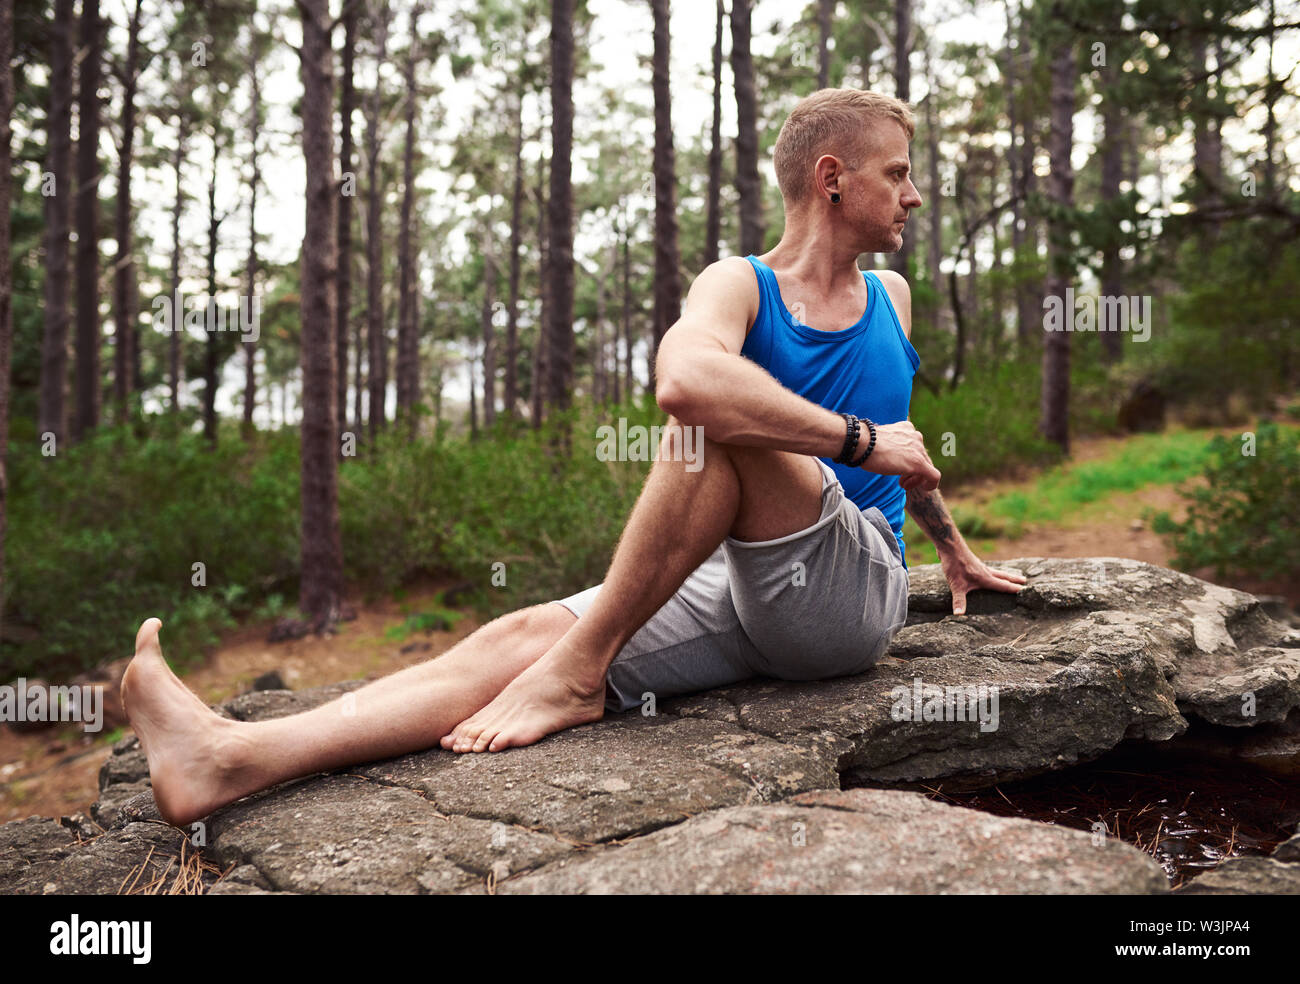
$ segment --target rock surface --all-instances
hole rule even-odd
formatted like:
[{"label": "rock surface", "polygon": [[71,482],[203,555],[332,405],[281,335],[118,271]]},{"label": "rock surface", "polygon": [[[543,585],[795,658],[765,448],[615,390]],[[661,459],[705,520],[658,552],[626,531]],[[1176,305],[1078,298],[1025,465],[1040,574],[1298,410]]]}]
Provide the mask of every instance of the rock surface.
[{"label": "rock surface", "polygon": [[[182,849],[197,843],[212,871],[202,881],[215,894],[329,893],[586,892],[1161,893],[1169,890],[1163,872],[1149,856],[1128,845],[1048,824],[1001,818],[932,800],[908,787],[942,781],[945,789],[991,785],[1089,761],[1125,742],[1168,741],[1187,731],[1189,719],[1286,736],[1300,706],[1300,632],[1273,620],[1250,595],[1129,559],[1020,559],[997,564],[1026,574],[1029,584],[1017,595],[979,591],[969,596],[966,616],[953,617],[947,584],[938,565],[911,569],[909,619],[878,666],[860,676],[805,684],[760,680],[661,703],[652,717],[633,710],[505,753],[461,756],[435,749],[298,780],[241,800],[181,832],[160,821],[150,790],[147,766],[134,736],[121,740],[102,770],[93,818],[31,819],[0,826],[0,892],[118,892],[128,876],[146,884],[180,865]],[[1300,848],[1283,846],[1273,858],[1236,858],[1179,891],[1291,891]],[[254,691],[217,709],[230,718],[253,721],[304,711],[362,685],[353,681],[310,691]]]}]

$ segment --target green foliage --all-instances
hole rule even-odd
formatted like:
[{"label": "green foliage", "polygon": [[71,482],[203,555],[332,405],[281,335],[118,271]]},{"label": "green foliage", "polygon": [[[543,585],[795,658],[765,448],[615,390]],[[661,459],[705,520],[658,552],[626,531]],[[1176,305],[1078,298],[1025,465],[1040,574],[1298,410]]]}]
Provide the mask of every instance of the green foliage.
[{"label": "green foliage", "polygon": [[958,482],[997,472],[1016,462],[1042,464],[1059,458],[1059,451],[1037,433],[1037,413],[1025,413],[1025,407],[1037,407],[1039,388],[1038,366],[1007,361],[991,367],[972,367],[956,391],[943,388],[937,396],[921,386],[914,387],[910,420],[924,434],[928,452],[947,482]]},{"label": "green foliage", "polygon": [[410,616],[400,625],[388,628],[385,632],[385,639],[398,642],[403,641],[415,632],[447,631],[453,629],[459,620],[465,617],[463,613],[435,605],[431,609]]},{"label": "green foliage", "polygon": [[1173,563],[1185,570],[1213,566],[1217,578],[1240,575],[1267,578],[1294,577],[1300,570],[1300,521],[1297,517],[1297,506],[1300,502],[1300,429],[1280,426],[1270,420],[1259,421],[1252,455],[1246,434],[1230,438],[1217,434],[1206,449],[1209,459],[1203,474],[1208,484],[1179,492],[1189,501],[1187,518],[1179,524],[1164,510],[1154,516],[1152,527],[1156,532],[1172,536],[1176,552]]},{"label": "green foliage", "polygon": [[[126,655],[141,621],[155,614],[164,620],[169,658],[181,664],[191,659],[248,608],[250,598],[297,578],[299,487],[296,436],[262,435],[254,447],[227,440],[211,451],[197,434],[181,433],[141,440],[125,428],[102,428],[80,445],[59,449],[55,456],[42,456],[34,442],[12,447],[6,610],[7,635],[26,640],[21,647],[7,646],[0,656],[0,676],[26,672],[38,666],[45,675],[71,674],[101,661]],[[195,586],[195,564],[201,564],[205,586]]]},{"label": "green foliage", "polygon": [[[345,463],[340,479],[340,504],[348,577],[377,591],[390,591],[416,573],[451,573],[477,586],[482,609],[498,612],[563,596],[601,581],[624,521],[648,471],[648,463],[599,461],[596,456],[596,427],[626,417],[629,425],[663,423],[663,414],[650,402],[554,417],[536,433],[524,423],[501,420],[495,433],[480,442],[384,439],[373,456]],[[572,438],[568,455],[551,449],[567,427]]]}]

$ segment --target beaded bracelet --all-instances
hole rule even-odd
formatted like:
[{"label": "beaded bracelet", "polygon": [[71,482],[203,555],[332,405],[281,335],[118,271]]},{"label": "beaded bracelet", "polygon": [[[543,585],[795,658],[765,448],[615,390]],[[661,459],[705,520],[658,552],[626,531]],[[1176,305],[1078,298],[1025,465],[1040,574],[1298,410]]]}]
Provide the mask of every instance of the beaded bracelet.
[{"label": "beaded bracelet", "polygon": [[848,464],[856,451],[860,436],[860,424],[858,418],[851,414],[841,412],[840,415],[846,420],[846,437],[840,454],[832,460],[837,463]]},{"label": "beaded bracelet", "polygon": [[867,459],[874,449],[877,437],[876,428],[873,422],[868,418],[861,418],[869,427],[870,437],[867,449],[860,458],[849,462],[851,467],[860,467]]}]

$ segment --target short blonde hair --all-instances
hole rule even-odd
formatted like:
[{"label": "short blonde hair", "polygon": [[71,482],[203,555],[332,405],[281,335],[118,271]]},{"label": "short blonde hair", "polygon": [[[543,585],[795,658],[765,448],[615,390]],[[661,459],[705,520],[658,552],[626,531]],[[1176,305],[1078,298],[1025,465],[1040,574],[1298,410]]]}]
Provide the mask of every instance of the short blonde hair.
[{"label": "short blonde hair", "polygon": [[908,104],[896,98],[856,89],[828,88],[819,90],[800,101],[783,124],[774,147],[774,166],[780,190],[787,206],[804,201],[811,192],[812,170],[817,160],[825,154],[832,154],[853,167],[859,167],[870,148],[863,126],[892,120],[902,127],[910,142],[915,132],[914,116]]}]

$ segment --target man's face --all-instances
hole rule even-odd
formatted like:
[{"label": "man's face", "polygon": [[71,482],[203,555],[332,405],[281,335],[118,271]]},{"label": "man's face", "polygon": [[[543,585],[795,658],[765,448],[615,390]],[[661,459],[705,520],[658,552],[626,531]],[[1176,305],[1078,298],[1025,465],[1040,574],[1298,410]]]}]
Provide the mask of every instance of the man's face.
[{"label": "man's face", "polygon": [[902,127],[890,121],[875,125],[874,132],[866,138],[867,147],[860,166],[844,175],[842,204],[852,228],[862,234],[861,252],[896,252],[903,247],[904,225],[911,211],[922,206],[922,199],[911,180],[908,138]]}]

